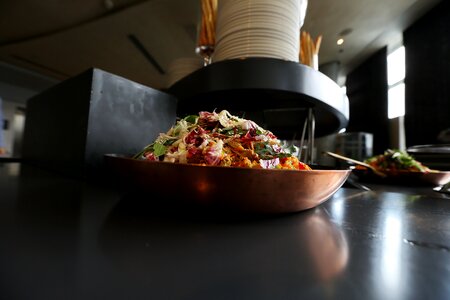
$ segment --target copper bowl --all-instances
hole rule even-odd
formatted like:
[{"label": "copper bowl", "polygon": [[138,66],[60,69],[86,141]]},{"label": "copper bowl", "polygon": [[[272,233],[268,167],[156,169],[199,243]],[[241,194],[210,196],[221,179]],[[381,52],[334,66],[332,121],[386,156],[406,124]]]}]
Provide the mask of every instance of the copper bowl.
[{"label": "copper bowl", "polygon": [[317,206],[332,196],[343,184],[352,170],[317,170],[307,171],[239,168],[231,167],[206,166],[160,162],[143,161],[109,153],[105,158],[107,166],[119,181],[125,186],[128,191],[137,191],[150,201],[166,201],[177,204],[185,203],[211,207],[228,209],[241,212],[264,213],[284,213],[301,211]]}]

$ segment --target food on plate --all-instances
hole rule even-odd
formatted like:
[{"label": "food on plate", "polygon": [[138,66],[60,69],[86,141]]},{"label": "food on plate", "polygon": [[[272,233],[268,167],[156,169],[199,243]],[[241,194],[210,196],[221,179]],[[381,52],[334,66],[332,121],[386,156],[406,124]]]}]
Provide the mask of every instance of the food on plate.
[{"label": "food on plate", "polygon": [[133,157],[137,159],[177,163],[219,166],[273,169],[312,170],[308,165],[300,161],[292,153],[296,151],[293,147],[285,148],[273,133],[260,127],[255,122],[231,115],[228,111],[223,110],[219,113],[202,111],[197,115],[190,115],[180,120],[166,133],[161,133],[154,143],[147,146],[140,152]]},{"label": "food on plate", "polygon": [[[378,170],[382,172],[396,173],[401,172],[420,172],[427,173],[431,171],[430,169],[415,159],[405,151],[387,149],[383,154],[374,156],[365,160],[364,162],[372,166]],[[356,169],[365,169],[365,167],[361,166],[357,166]]]}]

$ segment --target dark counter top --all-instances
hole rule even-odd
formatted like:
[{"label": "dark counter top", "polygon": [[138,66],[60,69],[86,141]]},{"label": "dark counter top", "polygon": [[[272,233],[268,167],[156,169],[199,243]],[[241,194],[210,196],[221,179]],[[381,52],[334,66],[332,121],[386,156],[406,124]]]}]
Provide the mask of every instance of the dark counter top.
[{"label": "dark counter top", "polygon": [[358,299],[448,299],[450,295],[450,197],[427,188],[411,187],[407,188],[375,186],[372,192],[343,187],[328,201],[316,208],[298,213],[278,216],[236,216],[184,210],[154,204],[168,199],[144,199],[123,195],[108,186],[84,182],[64,177],[15,162],[0,163],[0,288],[2,299]]}]

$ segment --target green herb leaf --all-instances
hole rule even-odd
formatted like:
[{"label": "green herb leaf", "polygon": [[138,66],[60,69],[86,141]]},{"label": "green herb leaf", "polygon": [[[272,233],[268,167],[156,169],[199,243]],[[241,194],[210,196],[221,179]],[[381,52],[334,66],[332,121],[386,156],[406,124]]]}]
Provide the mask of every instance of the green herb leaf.
[{"label": "green herb leaf", "polygon": [[184,120],[189,123],[194,124],[196,124],[199,117],[198,115],[189,115],[185,117]]},{"label": "green herb leaf", "polygon": [[242,129],[243,128],[235,127],[226,127],[228,128],[223,128],[218,130],[218,132],[225,135],[232,136],[237,134],[241,136],[247,133],[248,132]]},{"label": "green herb leaf", "polygon": [[292,155],[298,151],[298,147],[296,147],[296,146],[292,144],[293,145],[288,146],[290,147],[286,147],[282,148],[285,150],[283,151]]},{"label": "green herb leaf", "polygon": [[153,149],[154,143],[153,143],[151,144],[150,144],[144,147],[144,149],[143,149],[132,157],[135,159],[140,159],[146,152],[153,151]]},{"label": "green herb leaf", "polygon": [[155,157],[158,157],[165,154],[167,149],[167,147],[159,143],[155,143],[153,146],[153,155],[154,153]]},{"label": "green herb leaf", "polygon": [[165,146],[171,146],[174,142],[175,144],[176,139],[168,139],[170,140],[166,140],[163,144]]},{"label": "green herb leaf", "polygon": [[268,144],[262,143],[258,143],[254,145],[254,151],[258,154],[259,158],[264,160],[268,160],[276,158],[281,158],[293,156],[289,153],[275,152],[275,150]]}]

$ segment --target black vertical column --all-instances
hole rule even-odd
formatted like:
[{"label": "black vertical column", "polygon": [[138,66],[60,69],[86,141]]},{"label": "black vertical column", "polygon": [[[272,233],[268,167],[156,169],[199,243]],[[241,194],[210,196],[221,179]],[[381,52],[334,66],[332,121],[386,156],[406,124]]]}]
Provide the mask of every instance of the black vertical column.
[{"label": "black vertical column", "polygon": [[389,147],[389,124],[387,114],[387,92],[388,88],[387,83],[387,48],[385,47],[377,52],[350,73],[348,74],[346,84],[350,107],[350,117],[347,132],[366,132],[374,134],[373,149],[373,153],[377,154],[381,153]]},{"label": "black vertical column", "polygon": [[440,143],[437,137],[440,131],[450,127],[450,1],[443,1],[428,13],[407,29],[404,33],[404,42],[406,53],[406,101],[405,130],[407,146]]}]

